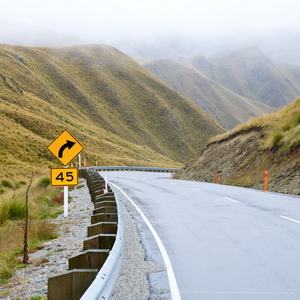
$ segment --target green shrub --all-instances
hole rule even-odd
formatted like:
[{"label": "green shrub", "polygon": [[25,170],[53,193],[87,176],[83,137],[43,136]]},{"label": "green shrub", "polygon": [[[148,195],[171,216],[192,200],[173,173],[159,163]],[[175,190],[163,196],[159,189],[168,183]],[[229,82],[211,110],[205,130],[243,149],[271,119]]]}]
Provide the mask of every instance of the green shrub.
[{"label": "green shrub", "polygon": [[5,203],[6,204],[2,204],[0,207],[0,224],[3,224],[8,220],[9,216],[9,206]]},{"label": "green shrub", "polygon": [[8,180],[4,179],[1,181],[1,185],[4,187],[10,188],[11,189],[15,189],[15,187],[13,183]]},{"label": "green shrub", "polygon": [[9,265],[7,261],[6,260],[2,258],[0,261],[0,284],[5,280],[10,278],[11,277],[12,277],[14,271],[13,270]]},{"label": "green shrub", "polygon": [[64,210],[59,210],[55,212],[51,214],[50,213],[50,217],[54,219],[58,217],[59,215],[64,213]]},{"label": "green shrub", "polygon": [[280,133],[276,134],[273,138],[273,146],[279,145],[278,144],[283,138],[283,134]]},{"label": "green shrub", "polygon": [[49,186],[50,184],[50,178],[48,177],[43,177],[45,178],[41,178],[38,183],[38,186],[42,188],[45,188]]},{"label": "green shrub", "polygon": [[19,200],[14,196],[13,195],[11,202],[10,200],[7,204],[9,208],[8,212],[9,218],[10,219],[15,220],[20,219],[24,219],[26,215],[26,207],[25,198],[23,202]]},{"label": "green shrub", "polygon": [[288,125],[284,125],[283,128],[283,132],[285,132],[291,129],[291,126],[287,124]]}]

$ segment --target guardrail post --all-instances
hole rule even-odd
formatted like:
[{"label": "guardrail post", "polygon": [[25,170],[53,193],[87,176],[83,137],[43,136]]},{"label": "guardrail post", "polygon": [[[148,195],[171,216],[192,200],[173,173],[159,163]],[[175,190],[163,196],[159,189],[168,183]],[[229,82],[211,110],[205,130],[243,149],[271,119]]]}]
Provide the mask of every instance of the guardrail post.
[{"label": "guardrail post", "polygon": [[91,249],[112,249],[114,243],[116,238],[116,234],[100,234],[96,236],[93,236],[83,241],[83,251]]},{"label": "guardrail post", "polygon": [[90,237],[101,234],[115,234],[117,233],[118,223],[116,222],[98,222],[100,223],[96,223],[88,227],[87,232],[88,230],[88,237]]},{"label": "guardrail post", "polygon": [[95,279],[99,269],[82,269],[80,270],[73,270],[57,276],[49,277],[48,280],[48,300],[76,300],[80,299],[87,289]]},{"label": "guardrail post", "polygon": [[94,249],[90,249],[78,255],[69,258],[69,270],[78,269],[95,269],[100,270],[103,265],[109,254],[109,249],[105,250],[101,249],[101,250]]}]

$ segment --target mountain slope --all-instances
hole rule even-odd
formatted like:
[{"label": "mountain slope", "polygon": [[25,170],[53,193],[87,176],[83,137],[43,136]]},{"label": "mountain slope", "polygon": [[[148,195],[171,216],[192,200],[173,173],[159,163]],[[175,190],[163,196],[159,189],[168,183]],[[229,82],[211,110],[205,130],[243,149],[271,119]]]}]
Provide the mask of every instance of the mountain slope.
[{"label": "mountain slope", "polygon": [[233,128],[239,124],[243,123],[249,120],[250,118],[259,116],[271,112],[271,108],[256,101],[254,101],[238,95],[222,86],[206,76],[191,66],[183,64],[183,63],[165,59],[161,59],[157,60],[144,60],[141,64],[145,68],[167,84],[181,94],[191,100],[200,107],[212,117],[224,128],[228,130]]},{"label": "mountain slope", "polygon": [[216,58],[196,57],[186,61],[188,65],[193,67],[201,72],[211,79],[234,92],[244,97],[255,100],[275,108],[279,108],[291,102],[300,95],[300,67],[293,67],[274,62],[258,49],[253,47],[249,47],[236,51],[224,56]]},{"label": "mountain slope", "polygon": [[57,162],[45,147],[64,129],[68,129],[86,148],[83,154],[88,159],[88,164],[93,165],[97,159],[100,165],[151,165],[164,166],[179,165],[189,157],[195,154],[196,149],[203,146],[209,138],[224,131],[214,121],[197,106],[162,83],[133,60],[113,47],[92,45],[58,48],[34,48],[0,45],[0,92],[1,130],[0,134],[1,168],[0,177],[12,175],[11,167],[17,167],[21,174],[29,174],[31,169],[41,172],[50,167],[57,166]]},{"label": "mountain slope", "polygon": [[220,136],[215,137],[203,150],[184,167],[182,173],[178,177],[182,179],[195,180],[201,180],[201,173],[204,180],[208,182],[216,182],[216,174],[220,173],[220,183],[237,185],[262,189],[264,188],[264,174],[266,169],[268,172],[268,190],[273,191],[300,195],[300,187],[299,183],[300,173],[300,97],[297,100],[269,115],[254,119],[245,124],[239,126],[235,129]]}]

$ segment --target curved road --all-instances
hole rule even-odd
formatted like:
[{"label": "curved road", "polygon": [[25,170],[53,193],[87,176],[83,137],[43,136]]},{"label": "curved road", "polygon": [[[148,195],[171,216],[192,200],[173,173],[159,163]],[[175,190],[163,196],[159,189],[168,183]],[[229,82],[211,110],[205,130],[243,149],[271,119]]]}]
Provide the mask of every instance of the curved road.
[{"label": "curved road", "polygon": [[[168,180],[170,174],[160,173],[132,172],[101,172],[102,176],[107,176],[109,180],[123,190],[137,205],[148,219],[158,234],[169,256],[175,275],[182,299],[288,299],[300,299],[300,198],[242,188],[197,182],[176,180]],[[151,252],[152,244],[145,237],[143,244]]]}]

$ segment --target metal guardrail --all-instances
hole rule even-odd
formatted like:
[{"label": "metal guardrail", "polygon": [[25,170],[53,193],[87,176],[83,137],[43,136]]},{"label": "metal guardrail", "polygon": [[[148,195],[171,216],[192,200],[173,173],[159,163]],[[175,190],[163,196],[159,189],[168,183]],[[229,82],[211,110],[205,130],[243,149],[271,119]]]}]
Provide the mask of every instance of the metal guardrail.
[{"label": "metal guardrail", "polygon": [[91,169],[88,170],[79,168],[79,176],[86,179],[91,199],[94,204],[94,210],[91,219],[91,225],[87,229],[87,239],[83,241],[83,252],[70,258],[69,259],[69,271],[48,278],[48,300],[61,300],[70,299],[77,300],[81,299],[86,300],[102,300],[109,299],[117,282],[123,259],[124,239],[124,224],[119,200],[111,189],[109,185],[105,186],[105,180],[96,172]]},{"label": "metal guardrail", "polygon": [[120,204],[118,197],[115,195],[117,205],[118,221],[118,226],[116,239],[114,245],[112,249],[109,253],[109,255],[96,277],[92,283],[81,298],[81,300],[102,300],[109,299],[113,291],[118,279],[123,259],[124,243],[124,224]]},{"label": "metal guardrail", "polygon": [[137,167],[131,166],[133,167],[127,166],[101,166],[97,167],[87,167],[87,169],[93,169],[96,171],[138,171],[158,172],[167,172],[178,171],[182,169],[174,168],[165,168],[147,167]]}]

